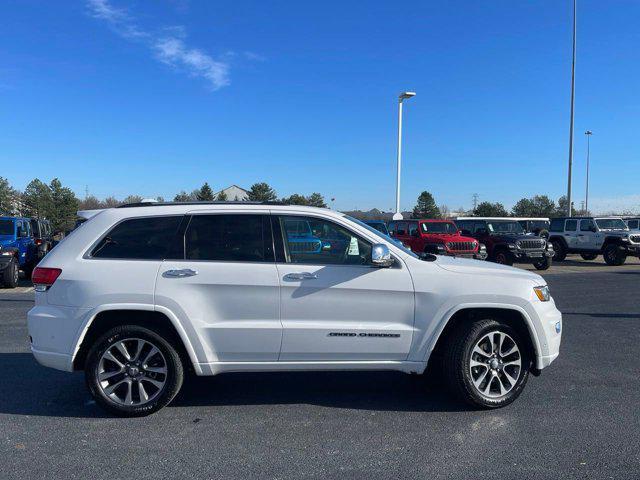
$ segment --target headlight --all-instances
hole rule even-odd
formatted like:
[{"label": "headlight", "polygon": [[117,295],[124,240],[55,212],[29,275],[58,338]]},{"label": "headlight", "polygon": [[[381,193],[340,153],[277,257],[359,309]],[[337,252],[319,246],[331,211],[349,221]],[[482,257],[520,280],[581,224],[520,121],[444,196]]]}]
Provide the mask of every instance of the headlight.
[{"label": "headlight", "polygon": [[537,296],[541,302],[545,302],[549,301],[551,297],[550,294],[549,288],[546,284],[545,286],[540,286],[534,287],[534,290]]},{"label": "headlight", "polygon": [[627,242],[629,241],[629,235],[623,235],[621,238],[622,241]]},{"label": "headlight", "polygon": [[7,256],[12,256],[13,254],[13,252],[11,251],[0,251],[0,255]]},{"label": "headlight", "polygon": [[436,247],[437,251],[446,251],[445,245],[443,244],[437,244]]},{"label": "headlight", "polygon": [[516,249],[519,247],[515,244],[509,244],[508,247],[510,249]]},{"label": "headlight", "polygon": [[486,252],[486,247],[485,245],[481,243],[479,247],[479,251],[484,252]]}]

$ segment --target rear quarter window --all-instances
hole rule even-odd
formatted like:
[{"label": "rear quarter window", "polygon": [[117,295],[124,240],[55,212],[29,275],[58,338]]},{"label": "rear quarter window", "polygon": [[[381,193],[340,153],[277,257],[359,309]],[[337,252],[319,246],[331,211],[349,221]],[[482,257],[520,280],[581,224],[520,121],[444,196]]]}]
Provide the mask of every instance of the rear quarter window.
[{"label": "rear quarter window", "polygon": [[562,232],[564,228],[564,219],[554,219],[552,220],[551,221],[549,231],[552,232]]},{"label": "rear quarter window", "polygon": [[149,217],[125,220],[113,227],[98,243],[91,252],[91,256],[95,258],[128,259],[156,260],[163,259],[174,241],[179,224],[183,217],[181,216]]}]

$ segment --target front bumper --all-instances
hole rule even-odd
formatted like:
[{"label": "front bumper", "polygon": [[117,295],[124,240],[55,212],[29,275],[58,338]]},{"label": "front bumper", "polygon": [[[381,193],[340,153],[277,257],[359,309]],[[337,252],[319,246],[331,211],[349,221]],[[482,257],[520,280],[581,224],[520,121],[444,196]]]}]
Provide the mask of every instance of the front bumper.
[{"label": "front bumper", "polygon": [[527,309],[530,316],[534,322],[536,336],[539,344],[539,348],[535,365],[536,369],[541,370],[550,365],[559,355],[563,327],[562,316],[561,312],[557,309],[553,300],[546,302],[541,302],[536,299],[532,299],[532,302],[528,305]]},{"label": "front bumper", "polygon": [[515,262],[530,263],[534,263],[545,259],[546,258],[551,258],[554,256],[554,252],[552,248],[548,248],[544,250],[536,250],[514,249],[510,250]]}]

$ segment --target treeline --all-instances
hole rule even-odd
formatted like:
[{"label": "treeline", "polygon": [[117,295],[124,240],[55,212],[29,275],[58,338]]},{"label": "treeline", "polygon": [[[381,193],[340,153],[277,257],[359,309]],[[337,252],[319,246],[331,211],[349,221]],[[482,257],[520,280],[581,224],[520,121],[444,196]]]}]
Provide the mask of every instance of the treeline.
[{"label": "treeline", "polygon": [[[505,217],[509,216],[520,217],[543,217],[548,218],[565,216],[567,212],[567,201],[565,196],[560,197],[557,204],[546,195],[537,195],[530,198],[521,198],[509,212],[502,203],[497,202],[493,203],[487,201],[479,203],[475,208],[470,210],[458,209],[455,213],[460,216],[495,217]],[[446,205],[437,206],[434,198],[430,192],[424,190],[418,198],[412,213],[414,218],[448,218],[452,213]],[[571,209],[576,216],[588,216],[592,214],[588,211]]]},{"label": "treeline", "polygon": [[[0,215],[46,218],[51,221],[54,230],[63,232],[72,229],[75,223],[77,210],[110,208],[125,204],[142,202],[143,197],[138,195],[130,195],[120,200],[112,196],[101,200],[91,194],[79,200],[71,189],[62,185],[59,179],[55,178],[48,184],[36,178],[30,182],[22,192],[12,187],[6,178],[0,177]],[[276,191],[267,183],[261,182],[252,185],[245,200],[260,202],[278,202],[327,208],[324,196],[316,192],[306,195],[296,193],[289,196],[279,198]],[[174,196],[173,201],[180,202],[203,201],[224,201],[243,200],[235,198],[227,198],[222,190],[217,196],[206,181],[201,187],[189,193],[183,190]],[[157,201],[165,201],[164,197],[157,197]]]}]

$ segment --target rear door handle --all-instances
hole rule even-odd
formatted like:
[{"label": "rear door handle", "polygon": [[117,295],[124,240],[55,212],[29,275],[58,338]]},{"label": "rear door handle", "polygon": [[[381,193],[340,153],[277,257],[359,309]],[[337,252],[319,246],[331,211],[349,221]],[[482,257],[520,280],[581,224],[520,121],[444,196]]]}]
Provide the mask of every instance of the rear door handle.
[{"label": "rear door handle", "polygon": [[284,276],[285,281],[286,280],[297,280],[312,279],[316,279],[318,278],[316,274],[315,273],[305,272],[296,272],[294,273],[289,273]]},{"label": "rear door handle", "polygon": [[176,269],[168,270],[163,273],[163,277],[174,278],[179,278],[195,276],[198,272],[194,270],[186,268],[188,269]]}]

